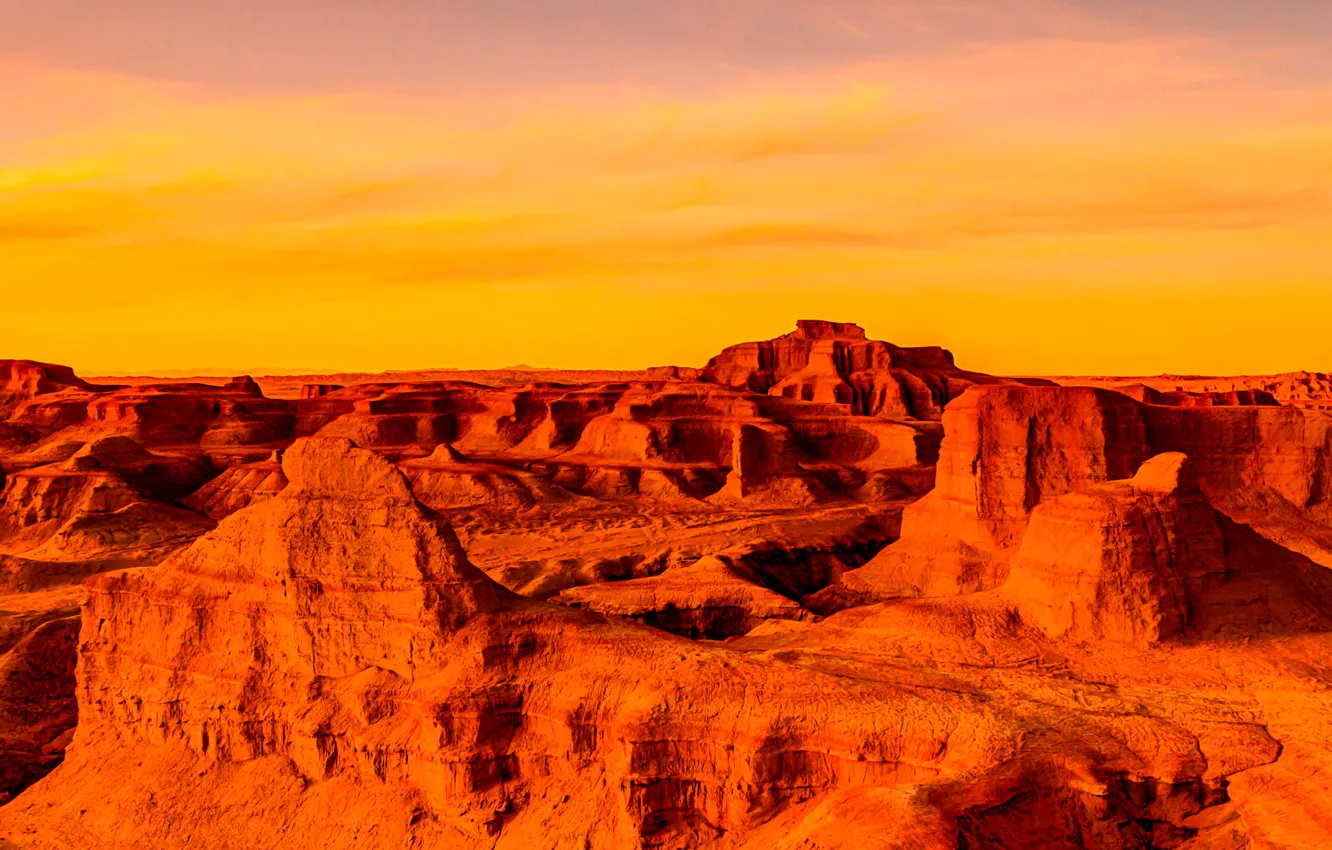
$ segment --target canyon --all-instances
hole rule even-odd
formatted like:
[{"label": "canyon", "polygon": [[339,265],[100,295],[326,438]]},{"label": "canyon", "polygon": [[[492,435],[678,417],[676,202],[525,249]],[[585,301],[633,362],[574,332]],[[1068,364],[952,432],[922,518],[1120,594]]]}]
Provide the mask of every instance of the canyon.
[{"label": "canyon", "polygon": [[493,370],[209,378],[79,377],[71,367],[0,360],[0,849],[21,850],[156,848],[964,848],[1229,850],[1328,846],[1332,820],[1332,381],[1318,373],[1240,378],[1004,377],[966,370],[942,347],[897,347],[845,322],[802,320],[786,335],[727,347],[702,366],[623,371]]}]

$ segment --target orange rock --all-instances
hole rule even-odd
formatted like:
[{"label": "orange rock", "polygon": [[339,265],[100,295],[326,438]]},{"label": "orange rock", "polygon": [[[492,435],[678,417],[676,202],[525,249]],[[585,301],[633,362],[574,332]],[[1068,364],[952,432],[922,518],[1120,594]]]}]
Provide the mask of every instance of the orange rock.
[{"label": "orange rock", "polygon": [[[963,697],[950,709],[894,689],[789,673],[765,681],[762,665],[667,637],[512,598],[469,564],[447,526],[416,505],[404,477],[390,464],[339,439],[299,441],[283,458],[290,486],[276,497],[225,519],[217,530],[155,570],[118,573],[92,581],[80,653],[80,727],[65,764],[37,790],[54,789],[93,768],[121,770],[107,754],[133,752],[142,766],[123,778],[120,802],[104,801],[95,818],[105,843],[133,834],[148,847],[174,842],[187,831],[223,843],[251,832],[274,812],[301,826],[297,840],[341,847],[392,812],[403,815],[371,843],[418,840],[465,846],[503,831],[522,843],[587,836],[592,845],[713,843],[725,830],[763,822],[804,789],[892,784],[974,763],[990,731],[949,738],[957,710],[985,729],[983,708]],[[260,786],[267,788],[265,805],[223,819],[190,817],[173,793],[152,813],[128,802],[151,786],[165,792],[186,760],[217,800]],[[353,812],[342,805],[349,783],[383,786]],[[817,721],[804,710],[809,700],[832,699]],[[753,687],[755,704],[742,713],[741,690]],[[881,705],[881,719],[864,718],[865,704]]]},{"label": "orange rock", "polygon": [[76,376],[73,370],[68,367],[23,360],[0,360],[0,416],[7,416],[20,404],[40,396],[70,391],[83,392],[94,392],[104,388],[92,386]]},{"label": "orange rock", "polygon": [[1224,543],[1212,509],[1201,494],[1186,455],[1162,454],[1146,462],[1131,480],[1097,485],[1043,502],[1035,510],[1003,591],[1017,606],[1024,618],[1053,636],[1085,640],[1152,641],[1183,635],[1191,623],[1196,600],[1203,589],[1224,579]]},{"label": "orange rock", "polygon": [[811,603],[818,610],[830,610],[869,600],[899,597],[951,595],[995,588],[1007,578],[1007,563],[1023,537],[1032,511],[1040,502],[1107,480],[1128,477],[1150,453],[1138,404],[1121,395],[1104,390],[1009,386],[974,387],[947,408],[934,490],[904,512],[901,539]]},{"label": "orange rock", "polygon": [[794,399],[848,405],[858,414],[897,419],[938,420],[946,404],[973,384],[1012,383],[1016,381],[957,369],[951,353],[938,347],[900,348],[889,343],[868,340],[865,331],[855,324],[801,319],[794,332],[772,340],[730,346],[707,364],[702,373],[703,380]]},{"label": "orange rock", "polygon": [[274,451],[267,460],[231,466],[182,501],[184,505],[214,519],[221,519],[244,508],[273,497],[287,486],[288,481],[281,467],[280,452]]},{"label": "orange rock", "polygon": [[746,634],[760,623],[770,619],[803,620],[812,617],[798,603],[759,584],[752,571],[727,559],[709,556],[689,566],[670,570],[658,576],[625,581],[590,585],[567,590],[552,598],[554,602],[627,618],[691,638],[703,637],[716,640]]},{"label": "orange rock", "polygon": [[25,371],[0,419],[0,464],[7,476],[0,536],[0,796],[28,789],[0,809],[0,844],[25,850],[200,847],[497,848],[1312,847],[1332,832],[1326,657],[1332,649],[1332,416],[1266,401],[1264,388],[1178,386],[1131,393],[1049,387],[961,372],[941,349],[896,349],[844,324],[804,323],[788,338],[728,350],[701,381],[691,370],[573,374],[514,367],[480,380],[290,378],[289,398],[304,384],[349,384],[302,399],[273,397],[274,378],[217,386],[134,379],[128,389],[82,386],[58,370]]},{"label": "orange rock", "polygon": [[1294,372],[1276,375],[1221,377],[1165,375],[1148,377],[1059,377],[1050,379],[1065,386],[1100,386],[1131,393],[1140,400],[1159,404],[1208,405],[1269,405],[1274,403],[1312,410],[1332,410],[1332,375],[1320,372]]}]

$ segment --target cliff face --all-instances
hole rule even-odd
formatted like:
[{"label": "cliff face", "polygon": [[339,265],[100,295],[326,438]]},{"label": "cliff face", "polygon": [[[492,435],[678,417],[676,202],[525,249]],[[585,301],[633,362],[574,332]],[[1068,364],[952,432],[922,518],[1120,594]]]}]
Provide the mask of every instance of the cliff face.
[{"label": "cliff face", "polygon": [[38,396],[65,392],[74,393],[95,391],[99,389],[77,377],[72,369],[68,367],[25,360],[0,360],[0,415],[8,415],[21,404]]},{"label": "cliff face", "polygon": [[[391,464],[341,439],[314,439],[294,444],[283,460],[290,486],[278,496],[225,519],[215,531],[153,570],[104,575],[90,582],[79,647],[79,728],[62,767],[0,815],[0,828],[28,846],[133,846],[396,847],[401,846],[770,847],[795,839],[818,846],[948,846],[991,834],[1017,840],[1019,822],[1003,812],[1021,788],[1042,800],[1028,828],[1049,836],[1072,825],[1101,841],[1146,847],[1143,823],[1171,824],[1224,799],[1223,777],[1273,760],[1273,747],[1263,734],[1243,731],[1204,742],[1150,717],[1125,738],[1113,718],[1077,724],[1068,709],[1013,725],[1023,709],[964,687],[921,690],[894,675],[878,681],[809,654],[796,664],[774,663],[760,650],[702,644],[509,595],[469,564],[447,525],[416,503],[403,476]],[[1245,754],[1215,769],[1204,756],[1238,744]],[[883,823],[873,834],[849,829],[841,818],[857,815]],[[1138,797],[1113,782],[1163,789]]]},{"label": "cliff face", "polygon": [[974,384],[1009,383],[1013,381],[958,369],[950,352],[938,347],[902,348],[885,342],[869,340],[862,328],[853,324],[802,319],[794,332],[775,339],[730,346],[706,365],[701,376],[706,381],[792,399],[849,405],[857,414],[894,419],[939,420],[945,405]]},{"label": "cliff face", "polygon": [[1033,510],[1044,501],[1102,481],[1129,477],[1150,454],[1139,406],[1125,396],[1102,390],[1004,386],[976,387],[950,405],[944,417],[945,436],[941,446],[934,490],[904,511],[901,539],[814,604],[823,609],[835,608],[853,599],[948,595],[993,589],[1007,577],[1007,560],[1021,541]]},{"label": "cliff face", "polygon": [[1320,846],[1332,831],[1327,658],[1332,646],[1332,416],[1239,390],[1121,392],[1048,386],[959,372],[945,352],[872,343],[856,326],[810,322],[782,340],[727,350],[702,381],[685,369],[566,385],[535,378],[498,387],[455,381],[326,386],[293,400],[263,398],[260,381],[95,387],[51,367],[25,367],[0,425],[0,844],[24,850],[142,848],[819,848],[972,847],[1142,850]]},{"label": "cliff face", "polygon": [[1112,377],[1058,377],[1049,379],[1064,386],[1099,386],[1150,398],[1139,398],[1154,403],[1208,406],[1212,404],[1277,404],[1309,410],[1332,410],[1332,374],[1305,371],[1272,375],[1235,376],[1227,377],[1166,375],[1134,378]]},{"label": "cliff face", "polygon": [[[978,745],[974,730],[957,737],[957,719],[907,694],[766,671],[743,658],[516,598],[469,565],[449,527],[416,503],[401,473],[377,456],[337,439],[299,441],[283,458],[290,486],[276,497],[224,520],[217,530],[154,570],[106,575],[92,581],[80,641],[80,727],[66,765],[47,783],[52,789],[118,752],[134,752],[143,766],[126,779],[140,793],[170,777],[158,772],[186,757],[211,783],[245,775],[244,788],[260,778],[274,795],[250,815],[206,825],[174,801],[171,817],[100,805],[96,831],[162,846],[203,829],[213,843],[269,829],[274,808],[302,827],[271,836],[271,846],[350,846],[359,839],[381,847],[412,838],[466,847],[490,834],[512,846],[585,834],[595,846],[674,846],[714,840],[791,799],[843,786],[888,785],[949,771]],[[404,817],[384,824],[381,809],[354,810],[314,826],[350,787],[369,782],[373,801],[394,800]],[[817,720],[798,707],[817,692],[829,703]],[[882,720],[861,716],[865,699],[882,708]],[[983,709],[956,705],[984,727]]]},{"label": "cliff face", "polygon": [[1044,502],[1036,508],[1003,590],[1027,620],[1053,636],[1087,640],[1152,642],[1182,635],[1192,623],[1200,592],[1225,580],[1224,543],[1214,512],[1200,491],[1187,456],[1166,453],[1150,460],[1128,481],[1100,484]]},{"label": "cliff face", "polygon": [[948,407],[934,490],[904,511],[902,539],[812,603],[824,612],[867,600],[900,597],[952,595],[996,588],[1008,577],[1008,565],[1027,533],[1034,509],[1047,502],[1101,483],[1130,478],[1149,456],[1163,452],[1186,453],[1205,497],[1237,520],[1263,528],[1265,533],[1322,562],[1332,563],[1319,548],[1330,539],[1322,527],[1328,490],[1332,419],[1324,413],[1277,406],[1187,407],[1142,404],[1114,391],[1088,388],[1000,387],[975,387]]}]

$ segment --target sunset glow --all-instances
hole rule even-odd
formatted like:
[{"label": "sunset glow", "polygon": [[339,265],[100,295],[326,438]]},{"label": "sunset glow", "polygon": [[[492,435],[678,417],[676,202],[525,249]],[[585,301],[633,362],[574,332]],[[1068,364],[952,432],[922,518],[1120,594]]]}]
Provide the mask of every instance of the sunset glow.
[{"label": "sunset glow", "polygon": [[[4,355],[69,363],[84,374],[198,367],[293,370],[435,367],[695,365],[733,339],[772,337],[804,315],[858,321],[876,338],[954,348],[964,366],[1000,373],[1228,373],[1332,368],[1332,344],[1321,327],[1332,306],[1332,86],[1308,71],[1332,28],[1324,18],[1259,29],[1238,15],[1201,33],[1188,27],[1194,5],[1176,0],[1135,16],[1110,3],[889,4],[743,3],[712,21],[702,5],[667,26],[584,0],[527,56],[518,2],[499,3],[489,17],[462,3],[426,13],[414,4],[286,4],[287,62],[265,40],[227,58],[188,56],[170,36],[189,38],[158,4],[90,4],[77,33],[55,31],[60,2],[26,11],[0,0],[17,23],[0,48],[0,291],[5,303]],[[457,22],[435,55],[423,43],[393,39]],[[763,39],[791,38],[809,50],[768,62]],[[308,29],[323,14],[347,16],[346,28]],[[119,52],[108,47],[127,30],[138,32]]]}]

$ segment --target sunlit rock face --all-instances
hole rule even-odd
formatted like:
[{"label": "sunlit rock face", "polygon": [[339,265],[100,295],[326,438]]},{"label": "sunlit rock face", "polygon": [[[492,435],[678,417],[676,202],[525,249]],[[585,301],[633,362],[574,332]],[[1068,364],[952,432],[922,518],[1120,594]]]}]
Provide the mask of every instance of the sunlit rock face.
[{"label": "sunlit rock face", "polygon": [[5,366],[0,420],[0,845],[24,848],[755,848],[1177,848],[1318,847],[1332,831],[1326,659],[1332,647],[1331,417],[1312,404],[1278,405],[1266,390],[1065,387],[961,372],[941,349],[896,349],[845,323],[801,322],[793,335],[729,349],[702,370],[669,368],[561,382],[554,373],[473,373],[468,381],[292,378],[285,398],[266,379],[97,386],[62,368],[18,361]]}]

